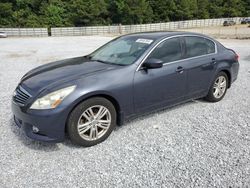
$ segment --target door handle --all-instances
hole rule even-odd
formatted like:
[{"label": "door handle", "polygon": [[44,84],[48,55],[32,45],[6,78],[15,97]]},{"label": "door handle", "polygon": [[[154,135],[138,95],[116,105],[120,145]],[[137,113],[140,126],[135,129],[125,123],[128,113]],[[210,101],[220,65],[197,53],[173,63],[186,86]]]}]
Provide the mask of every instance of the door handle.
[{"label": "door handle", "polygon": [[177,66],[176,72],[182,74],[184,72],[184,68],[180,66],[178,68]]},{"label": "door handle", "polygon": [[211,64],[214,65],[217,63],[215,58],[212,58],[212,60]]}]

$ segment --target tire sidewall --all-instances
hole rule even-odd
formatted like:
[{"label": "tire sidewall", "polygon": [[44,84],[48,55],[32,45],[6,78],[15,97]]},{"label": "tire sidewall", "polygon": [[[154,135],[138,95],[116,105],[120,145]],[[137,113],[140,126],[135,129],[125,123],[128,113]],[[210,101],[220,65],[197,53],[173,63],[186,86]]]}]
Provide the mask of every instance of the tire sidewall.
[{"label": "tire sidewall", "polygon": [[[224,72],[219,72],[216,76],[212,83],[212,85],[210,87],[209,92],[206,98],[208,100],[212,102],[217,102],[223,99],[226,94],[228,88],[229,82],[229,80],[227,74]],[[214,86],[215,82],[220,76],[224,76],[226,80],[226,89],[224,93],[220,98],[216,98],[213,93]]]},{"label": "tire sidewall", "polygon": [[[99,97],[95,97],[86,100],[81,103],[77,106],[76,106],[69,116],[67,123],[67,128],[70,139],[75,143],[83,146],[88,147],[95,145],[104,141],[111,133],[115,127],[116,125],[116,112],[115,108],[112,103],[108,100],[104,98]],[[100,138],[96,140],[92,141],[89,141],[84,139],[79,135],[77,127],[78,125],[78,121],[83,112],[90,107],[97,105],[101,105],[105,107],[110,111],[111,117],[111,123],[109,128],[105,134]]]}]

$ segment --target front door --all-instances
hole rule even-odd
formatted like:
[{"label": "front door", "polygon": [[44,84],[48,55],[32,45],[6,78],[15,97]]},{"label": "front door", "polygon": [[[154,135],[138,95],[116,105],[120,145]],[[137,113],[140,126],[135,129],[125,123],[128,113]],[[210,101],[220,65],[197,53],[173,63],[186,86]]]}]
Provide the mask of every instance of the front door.
[{"label": "front door", "polygon": [[145,112],[154,109],[158,107],[162,107],[168,105],[179,102],[185,99],[185,95],[187,90],[187,73],[185,70],[185,62],[180,61],[183,57],[182,47],[180,38],[177,37],[175,38],[168,39],[157,46],[153,51],[147,58],[145,62],[150,59],[158,59],[162,60],[164,64],[162,68],[152,69],[146,69],[142,66],[140,70],[135,72],[134,81],[134,102],[135,112]]}]

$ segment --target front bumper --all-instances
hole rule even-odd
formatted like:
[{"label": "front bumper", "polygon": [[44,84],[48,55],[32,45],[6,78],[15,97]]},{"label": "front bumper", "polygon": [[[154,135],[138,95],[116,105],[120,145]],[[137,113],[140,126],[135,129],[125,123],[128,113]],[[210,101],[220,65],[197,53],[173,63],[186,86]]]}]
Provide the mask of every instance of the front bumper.
[{"label": "front bumper", "polygon": [[[14,120],[17,126],[23,129],[25,133],[29,138],[40,141],[51,142],[60,142],[64,140],[65,132],[65,125],[67,118],[67,114],[63,112],[65,111],[59,110],[41,110],[43,111],[35,110],[25,111],[24,109],[13,102],[12,103],[12,111],[14,115]],[[34,133],[33,129],[33,125],[34,126],[39,129],[39,131]]]}]

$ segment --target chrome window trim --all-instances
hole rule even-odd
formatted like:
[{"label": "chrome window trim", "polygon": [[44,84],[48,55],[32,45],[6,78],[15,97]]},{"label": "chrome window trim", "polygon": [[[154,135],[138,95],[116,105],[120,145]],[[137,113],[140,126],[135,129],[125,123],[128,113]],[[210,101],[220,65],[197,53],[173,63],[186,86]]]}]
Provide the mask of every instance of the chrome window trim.
[{"label": "chrome window trim", "polygon": [[217,54],[218,52],[217,47],[217,43],[215,41],[208,37],[204,36],[197,35],[193,34],[188,34],[190,35],[177,35],[168,37],[163,39],[156,44],[148,53],[142,60],[138,66],[136,70],[137,71],[139,71],[142,65],[148,57],[153,51],[156,47],[157,47],[162,43],[169,39],[179,37],[197,37],[206,39],[213,42],[215,46],[215,51],[216,52],[207,54],[199,56],[198,56],[187,58],[182,59],[180,60],[164,63],[163,62],[163,66],[170,64],[172,64],[180,62],[186,60],[190,60],[198,58],[207,56]]}]

